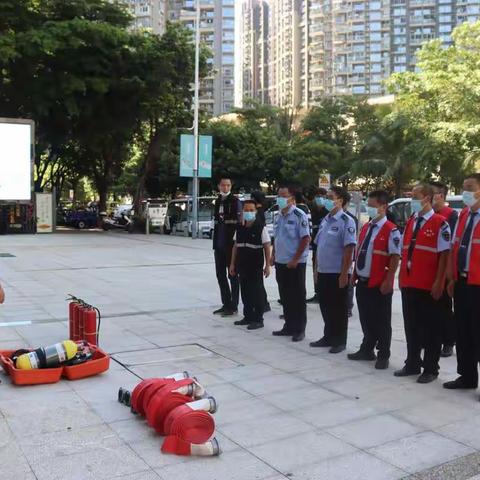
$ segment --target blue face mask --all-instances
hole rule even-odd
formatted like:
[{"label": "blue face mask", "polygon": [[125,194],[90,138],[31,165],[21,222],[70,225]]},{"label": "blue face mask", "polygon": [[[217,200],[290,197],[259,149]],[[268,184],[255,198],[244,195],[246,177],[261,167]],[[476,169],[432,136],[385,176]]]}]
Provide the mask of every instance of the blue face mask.
[{"label": "blue face mask", "polygon": [[466,206],[471,207],[477,203],[477,201],[475,198],[475,192],[465,191],[463,191],[462,196],[463,201]]},{"label": "blue face mask", "polygon": [[255,220],[256,216],[256,212],[244,212],[243,215],[244,220],[247,222],[251,222]]},{"label": "blue face mask", "polygon": [[334,209],[335,205],[334,201],[330,199],[326,198],[323,202],[323,205],[328,212],[329,210],[329,212]]},{"label": "blue face mask", "polygon": [[320,207],[324,206],[324,200],[326,200],[322,197],[315,197],[315,202],[316,206]]},{"label": "blue face mask", "polygon": [[375,207],[367,206],[367,212],[370,218],[373,219],[377,217],[378,215],[378,209]]},{"label": "blue face mask", "polygon": [[280,210],[281,210],[285,209],[288,205],[288,198],[282,197],[277,197],[276,202]]},{"label": "blue face mask", "polygon": [[423,208],[422,204],[420,200],[412,199],[411,202],[411,209],[412,213],[419,213]]}]

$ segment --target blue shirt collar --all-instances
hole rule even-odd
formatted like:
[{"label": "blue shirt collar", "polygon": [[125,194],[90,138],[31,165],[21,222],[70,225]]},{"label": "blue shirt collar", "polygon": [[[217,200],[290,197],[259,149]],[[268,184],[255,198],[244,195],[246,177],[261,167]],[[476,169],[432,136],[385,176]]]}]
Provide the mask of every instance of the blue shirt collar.
[{"label": "blue shirt collar", "polygon": [[341,208],[337,213],[333,215],[329,214],[328,217],[330,219],[335,219],[336,221],[340,220],[344,212]]},{"label": "blue shirt collar", "polygon": [[296,208],[295,205],[290,205],[290,207],[286,213],[284,214],[282,210],[281,213],[284,216],[286,216],[292,213],[295,209]]}]

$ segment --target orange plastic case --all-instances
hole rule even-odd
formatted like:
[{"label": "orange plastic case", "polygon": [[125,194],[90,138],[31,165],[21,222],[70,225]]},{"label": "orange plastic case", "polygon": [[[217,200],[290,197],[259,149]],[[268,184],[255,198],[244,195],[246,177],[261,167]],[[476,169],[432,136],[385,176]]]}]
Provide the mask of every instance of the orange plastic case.
[{"label": "orange plastic case", "polygon": [[75,380],[97,375],[109,369],[110,358],[105,352],[96,346],[90,345],[91,350],[94,352],[92,360],[86,362],[78,365],[46,369],[22,370],[15,368],[14,364],[10,357],[15,350],[8,350],[0,351],[0,364],[8,375],[11,377],[12,383],[19,385],[31,385],[57,383],[62,376],[70,380]]},{"label": "orange plastic case", "polygon": [[15,350],[11,350],[7,351],[0,351],[0,362],[6,373],[10,376],[13,383],[17,385],[31,385],[55,383],[59,381],[62,375],[63,367],[47,369],[23,370],[15,368],[14,364],[10,357]]},{"label": "orange plastic case", "polygon": [[96,346],[89,344],[92,351],[94,351],[93,358],[87,362],[77,365],[63,367],[63,371],[62,375],[69,380],[76,380],[96,375],[104,372],[109,369],[110,357],[102,350]]}]

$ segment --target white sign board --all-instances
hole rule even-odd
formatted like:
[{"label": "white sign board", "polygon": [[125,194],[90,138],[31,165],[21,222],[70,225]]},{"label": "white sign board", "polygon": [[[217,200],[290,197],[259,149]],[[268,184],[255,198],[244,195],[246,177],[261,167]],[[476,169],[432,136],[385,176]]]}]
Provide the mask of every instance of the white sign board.
[{"label": "white sign board", "polygon": [[331,185],[331,175],[328,173],[322,173],[324,174],[320,174],[319,181],[319,187],[327,189],[329,189]]},{"label": "white sign board", "polygon": [[16,123],[13,119],[12,123],[8,123],[8,119],[0,119],[0,200],[17,201],[22,201],[31,200],[32,180],[32,135],[33,123]]},{"label": "white sign board", "polygon": [[37,233],[53,233],[53,201],[51,193],[35,193],[36,205],[37,229]]}]

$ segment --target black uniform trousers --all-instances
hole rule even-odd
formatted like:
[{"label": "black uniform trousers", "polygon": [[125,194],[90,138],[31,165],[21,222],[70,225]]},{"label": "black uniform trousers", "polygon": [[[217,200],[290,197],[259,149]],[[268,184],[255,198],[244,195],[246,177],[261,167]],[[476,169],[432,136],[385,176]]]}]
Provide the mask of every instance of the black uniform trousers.
[{"label": "black uniform trousers", "polygon": [[307,320],[306,295],[306,263],[299,263],[295,269],[288,269],[286,264],[275,263],[276,274],[276,278],[283,307],[285,323],[284,330],[293,335],[302,333],[305,331]]},{"label": "black uniform trousers", "polygon": [[243,310],[245,319],[252,323],[258,322],[263,324],[263,315],[265,307],[263,276],[263,269],[255,269],[250,270],[243,270],[239,272],[240,288],[244,310]]},{"label": "black uniform trousers", "polygon": [[456,327],[453,315],[452,300],[446,291],[445,291],[440,300],[439,300],[441,308],[441,319],[440,317],[442,340],[442,344],[446,346],[451,346],[455,345],[456,333]]},{"label": "black uniform trousers", "polygon": [[460,279],[455,285],[454,300],[454,308],[455,322],[457,329],[457,343],[456,347],[457,357],[457,372],[464,378],[467,384],[478,385],[478,363],[480,359],[480,286],[468,285],[465,277]]},{"label": "black uniform trousers", "polygon": [[339,287],[339,273],[318,273],[317,282],[317,292],[320,308],[324,322],[324,337],[330,346],[335,346],[346,345],[347,338],[348,318],[348,286],[343,288]]},{"label": "black uniform trousers", "polygon": [[217,279],[220,289],[222,303],[224,308],[234,310],[234,311],[238,310],[239,296],[239,285],[238,276],[230,277],[229,270],[232,253],[232,248],[226,248],[224,249],[215,249],[214,252],[216,273]]},{"label": "black uniform trousers", "polygon": [[357,305],[359,312],[361,326],[364,337],[361,345],[360,350],[372,354],[376,345],[378,347],[378,359],[389,359],[392,335],[391,317],[392,315],[392,300],[393,292],[385,295],[382,294],[379,287],[368,288],[368,280],[359,279],[357,283],[356,292]]},{"label": "black uniform trousers", "polygon": [[[423,366],[425,373],[434,374],[438,374],[439,368],[439,361],[441,350],[441,325],[439,321],[441,314],[441,305],[439,301],[435,301],[431,295],[430,291],[413,288],[402,288],[402,304],[405,332],[407,344],[407,358],[405,362],[406,368],[413,371],[419,370]],[[422,361],[421,352],[424,348],[424,355]]]}]

